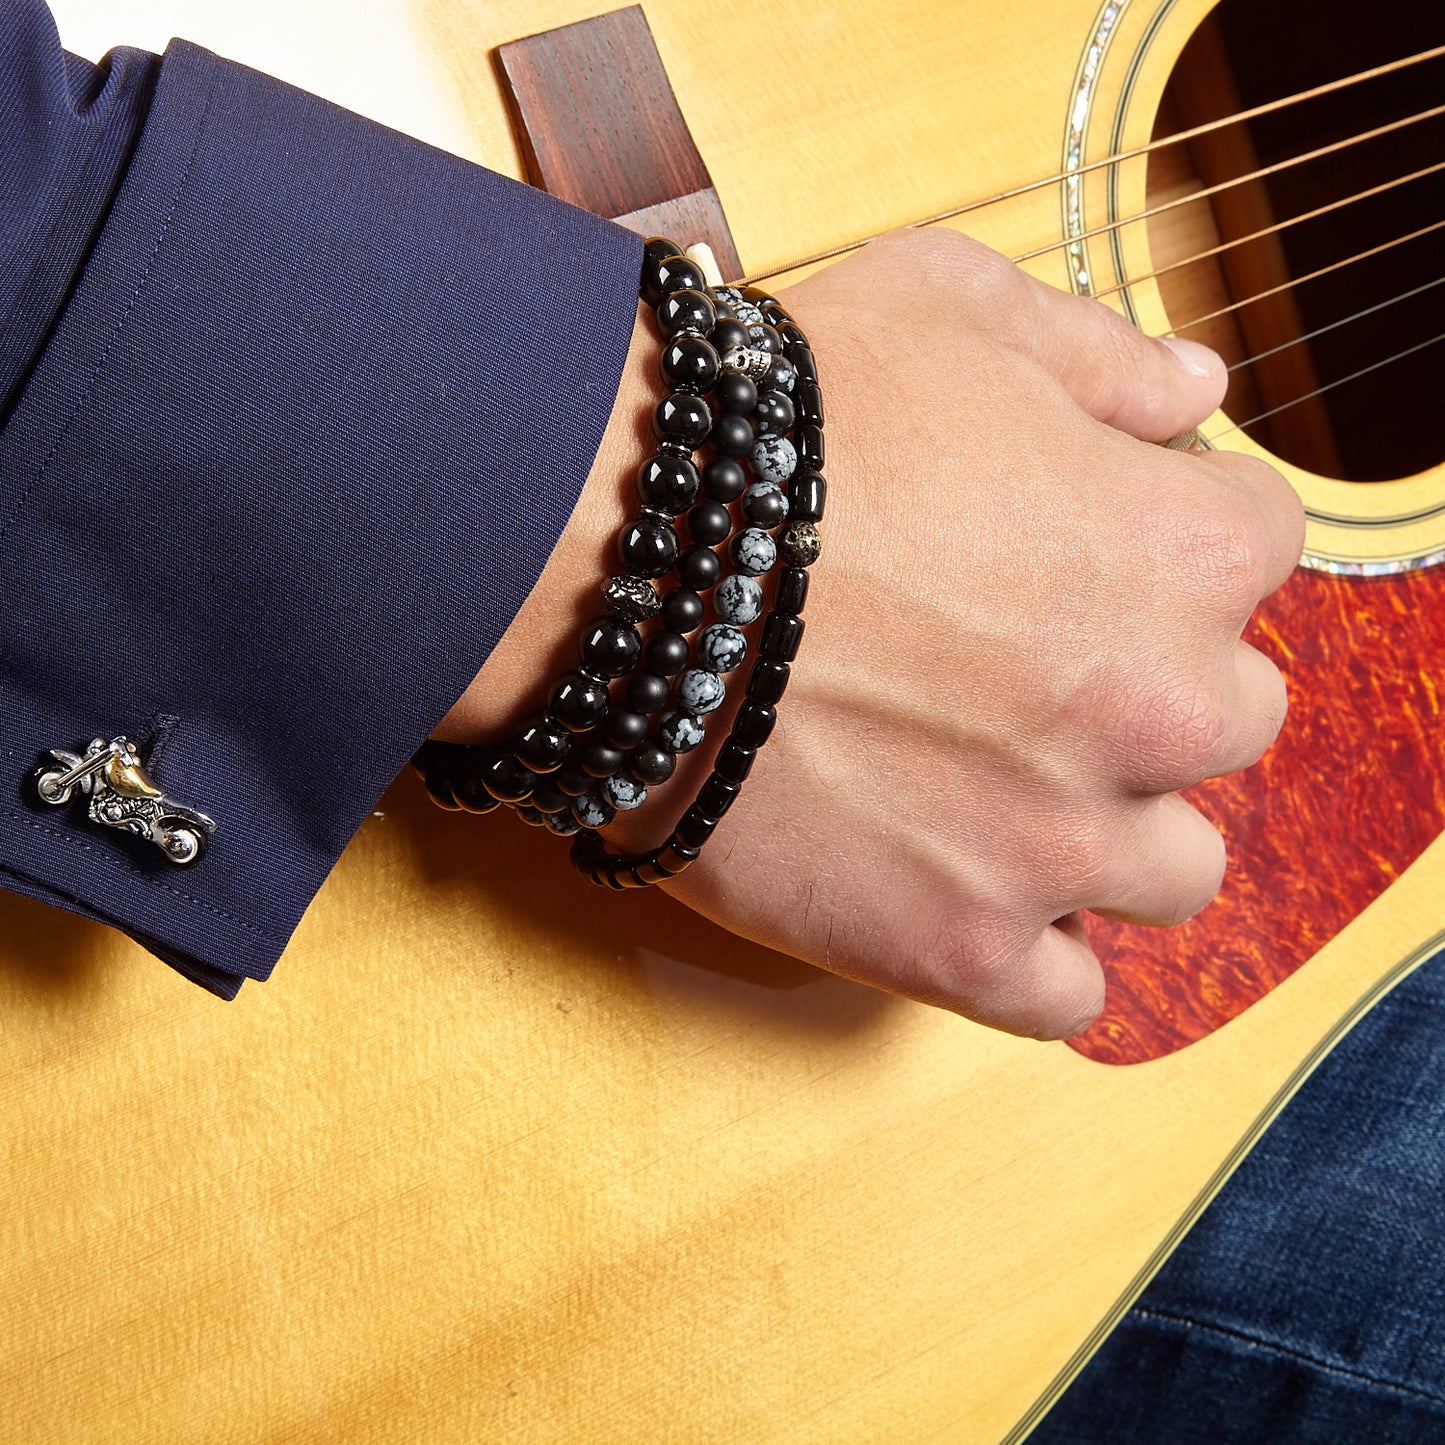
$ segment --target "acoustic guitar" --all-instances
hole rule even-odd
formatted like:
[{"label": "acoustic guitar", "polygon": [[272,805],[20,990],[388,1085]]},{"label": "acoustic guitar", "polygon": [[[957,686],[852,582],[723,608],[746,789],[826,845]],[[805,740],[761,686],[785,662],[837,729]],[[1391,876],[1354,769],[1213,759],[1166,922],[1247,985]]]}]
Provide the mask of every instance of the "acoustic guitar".
[{"label": "acoustic guitar", "polygon": [[[1239,368],[1206,438],[1277,457],[1311,511],[1305,564],[1254,625],[1289,677],[1294,711],[1286,739],[1256,770],[1200,791],[1235,859],[1222,901],[1179,931],[1097,928],[1112,983],[1107,1016],[1073,1046],[1028,1044],[848,983],[717,932],[662,896],[606,895],[575,877],[552,839],[503,820],[445,816],[403,779],[361,829],[271,980],[224,1006],[106,930],[0,894],[0,1439],[7,1441],[1021,1441],[1313,1066],[1372,1001],[1439,946],[1445,917],[1445,798],[1438,733],[1444,667],[1445,441],[1439,410],[1441,147],[1441,17],[1400,0],[1363,15],[1329,0],[1034,0],[1025,8],[903,0],[713,6],[646,0],[646,18],[750,274],[791,272],[800,259],[994,196],[950,219],[1058,285],[1097,295],[1148,329],[1209,339]],[[94,58],[117,42],[161,47],[174,31],[514,175],[525,166],[493,48],[593,13],[571,0],[254,0],[246,7],[194,7],[177,0],[52,0],[67,45]]]}]

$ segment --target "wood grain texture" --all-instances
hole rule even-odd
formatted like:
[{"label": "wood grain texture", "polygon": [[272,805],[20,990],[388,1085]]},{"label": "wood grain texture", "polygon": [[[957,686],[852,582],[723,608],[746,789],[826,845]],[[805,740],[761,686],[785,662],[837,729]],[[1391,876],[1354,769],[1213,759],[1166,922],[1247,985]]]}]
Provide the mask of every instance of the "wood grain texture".
[{"label": "wood grain texture", "polygon": [[[111,933],[0,894],[0,1441],[207,1442],[746,1441],[835,1442],[1000,1441],[1060,1386],[1227,1171],[1358,1003],[1415,957],[1441,923],[1445,851],[1438,839],[1310,961],[1223,1028],[1168,1057],[1115,1069],[874,994],[723,935],[661,897],[610,896],[584,885],[536,832],[436,814],[408,781],[378,806],[317,901],[271,982],[220,1005]],[[759,267],[1056,169],[1069,89],[1095,10],[1079,0],[1038,0],[1030,10],[916,3],[703,6],[648,3],[657,43],[750,266]],[[111,42],[160,43],[172,29],[424,134],[518,173],[489,47],[588,13],[569,0],[414,0],[341,7],[312,0],[255,0],[242,11],[169,0],[53,0],[66,38],[95,54]],[[983,239],[1016,253],[1057,234],[1058,196],[1042,193],[970,220]],[[768,55],[802,56],[789,107],[766,105],[726,60],[755,35]],[[1142,71],[1138,123],[1146,135],[1165,66],[1208,0],[1176,6]],[[361,99],[347,87],[386,68],[360,54],[373,31],[426,85]],[[1153,11],[1134,0],[1120,44],[1136,44]],[[1146,325],[1165,329],[1163,305],[1143,296]],[[1056,256],[1035,269],[1062,280]]]}]

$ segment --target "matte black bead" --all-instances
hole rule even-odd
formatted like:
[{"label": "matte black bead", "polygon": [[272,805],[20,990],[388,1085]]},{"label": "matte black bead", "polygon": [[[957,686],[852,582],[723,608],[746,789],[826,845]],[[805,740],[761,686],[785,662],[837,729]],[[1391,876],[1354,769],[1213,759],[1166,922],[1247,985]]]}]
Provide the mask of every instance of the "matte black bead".
[{"label": "matte black bead", "polygon": [[809,344],[807,337],[794,321],[778,323],[778,328],[785,344],[785,348],[807,348]]},{"label": "matte black bead", "polygon": [[732,519],[728,508],[720,502],[705,499],[693,507],[687,514],[687,524],[690,537],[694,543],[710,547],[725,541],[732,531]]},{"label": "matte black bead", "polygon": [[481,776],[475,771],[469,770],[451,779],[451,792],[457,805],[466,812],[473,815],[485,815],[502,806],[501,802],[488,790]]},{"label": "matte black bead", "polygon": [[694,805],[703,815],[716,821],[724,816],[741,791],[739,785],[726,779],[714,772],[700,790]]},{"label": "matte black bead", "polygon": [[679,875],[695,862],[699,854],[698,848],[684,845],[675,838],[657,852],[655,859],[657,866],[671,877]]},{"label": "matte black bead", "polygon": [[704,613],[704,604],[697,592],[687,587],[678,587],[672,589],[662,597],[660,619],[664,628],[673,632],[685,634],[690,633],[702,624]]},{"label": "matte black bead", "polygon": [[697,393],[709,391],[718,379],[721,367],[718,353],[704,337],[686,334],[673,338],[663,349],[660,361],[662,376],[678,391]]},{"label": "matte black bead", "polygon": [[748,328],[742,323],[732,318],[720,318],[715,325],[710,339],[715,348],[720,354],[740,346],[747,346],[749,342]]},{"label": "matte black bead", "polygon": [[802,612],[807,598],[809,583],[809,575],[804,569],[788,566],[780,570],[773,606],[775,611],[789,615],[797,615]]},{"label": "matte black bead", "polygon": [[821,391],[816,383],[800,380],[794,389],[793,400],[798,419],[806,425],[824,426],[824,411]]},{"label": "matte black bead", "polygon": [[583,770],[579,761],[574,758],[551,776],[550,780],[562,791],[570,797],[576,798],[593,788],[595,780]]},{"label": "matte black bead", "polygon": [[661,710],[666,704],[670,695],[670,686],[666,678],[652,671],[639,671],[629,680],[626,691],[626,702],[629,709],[645,714],[650,714]]},{"label": "matte black bead", "polygon": [[657,288],[660,299],[678,290],[696,290],[701,291],[706,289],[706,279],[700,267],[684,254],[659,261],[656,267]]},{"label": "matte black bead", "polygon": [[618,548],[622,563],[633,575],[645,578],[657,578],[666,575],[677,562],[680,545],[676,534],[667,522],[657,517],[645,516],[635,520],[624,529],[619,539]]},{"label": "matte black bead", "polygon": [[713,398],[722,412],[746,415],[752,412],[758,402],[758,389],[756,383],[748,376],[735,372],[726,372],[719,377],[713,389]]},{"label": "matte black bead", "polygon": [[563,676],[554,686],[549,699],[549,718],[573,732],[582,732],[594,727],[606,718],[609,708],[609,693],[605,684],[585,676],[578,671]]},{"label": "matte black bead", "polygon": [[608,742],[603,736],[593,736],[583,743],[580,753],[580,763],[583,770],[593,779],[604,779],[612,777],[622,768],[625,760],[624,751]]},{"label": "matte black bead", "polygon": [[673,833],[673,840],[691,849],[700,849],[709,839],[717,826],[716,822],[704,814],[697,806],[693,805],[689,807]]},{"label": "matte black bead", "polygon": [[488,791],[501,802],[520,803],[529,798],[532,792],[536,776],[511,753],[494,755],[478,769],[478,775]]},{"label": "matte black bead", "polygon": [[536,773],[546,774],[554,771],[566,762],[571,746],[569,735],[565,728],[542,719],[535,719],[525,724],[518,736],[515,751],[520,760]]},{"label": "matte black bead", "polygon": [[784,694],[789,679],[790,669],[787,663],[760,657],[754,664],[746,689],[748,699],[767,705],[776,704]]},{"label": "matte black bead", "polygon": [[818,522],[822,518],[826,499],[826,482],[823,476],[816,472],[809,471],[795,474],[790,483],[790,501],[788,516],[793,520]]},{"label": "matte black bead", "polygon": [[755,432],[759,436],[780,436],[789,431],[794,424],[794,405],[785,392],[770,390],[762,393],[752,417]]},{"label": "matte black bead", "polygon": [[703,290],[683,289],[671,293],[660,301],[657,308],[658,321],[669,336],[681,332],[695,332],[705,336],[712,330],[716,317],[716,309],[711,299]]},{"label": "matte black bead", "polygon": [[531,805],[544,814],[553,814],[570,809],[571,798],[550,779],[539,779],[535,785],[531,797]]},{"label": "matte black bead", "polygon": [[614,707],[611,711],[607,723],[605,735],[610,743],[624,750],[636,747],[647,737],[649,726],[646,714],[638,710]]},{"label": "matte black bead", "polygon": [[753,447],[755,440],[754,428],[748,418],[732,413],[722,413],[713,424],[711,439],[715,451],[721,456],[734,458],[746,455]]},{"label": "matte black bead", "polygon": [[783,354],[784,344],[781,336],[776,328],[765,322],[748,327],[749,344],[754,348],[774,356]]},{"label": "matte black bead", "polygon": [[797,425],[792,436],[800,463],[804,469],[821,470],[825,463],[825,451],[822,428],[809,423]]},{"label": "matte black bead", "polygon": [[704,494],[713,500],[729,504],[740,496],[747,485],[747,475],[741,463],[737,459],[726,457],[715,457],[704,466],[701,479]]},{"label": "matte black bead", "polygon": [[795,658],[803,635],[805,624],[801,618],[774,611],[768,618],[765,624],[759,648],[760,656],[789,663]]},{"label": "matte black bead", "polygon": [[716,585],[721,569],[721,564],[717,554],[707,547],[693,546],[684,551],[677,561],[676,568],[679,581],[685,586],[695,591],[703,592]]},{"label": "matte black bead", "polygon": [[755,750],[761,748],[768,740],[776,723],[777,715],[773,707],[754,700],[746,700],[740,706],[731,730],[731,737],[744,746]]},{"label": "matte black bead", "polygon": [[814,355],[807,347],[791,346],[786,349],[785,354],[796,370],[800,384],[817,384],[818,380]]},{"label": "matte black bead", "polygon": [[649,306],[658,306],[663,294],[660,285],[660,268],[663,262],[676,257],[681,258],[681,248],[669,239],[660,237],[648,238],[645,246],[639,286],[640,294]]},{"label": "matte black bead", "polygon": [[722,746],[714,763],[714,771],[727,780],[737,784],[744,782],[748,776],[756,755],[756,749],[744,746],[731,736]]},{"label": "matte black bead", "polygon": [[642,644],[636,626],[614,617],[596,619],[583,633],[580,643],[581,656],[584,667],[605,677],[611,678],[623,676],[634,669],[641,654]]},{"label": "matte black bead", "polygon": [[680,391],[674,391],[657,405],[653,418],[654,435],[660,440],[673,442],[695,450],[707,439],[713,421],[711,410],[701,397]]},{"label": "matte black bead", "polygon": [[742,509],[745,517],[751,525],[767,530],[778,527],[789,514],[789,501],[777,483],[761,482],[748,487],[742,498]]},{"label": "matte black bead", "polygon": [[658,453],[644,462],[637,475],[637,489],[643,505],[676,515],[686,511],[696,501],[700,488],[700,478],[697,468],[689,457]]},{"label": "matte black bead", "polygon": [[663,784],[672,776],[676,766],[676,756],[670,749],[658,743],[649,743],[637,748],[629,760],[629,769],[646,784]]},{"label": "matte black bead", "polygon": [[668,678],[680,672],[688,666],[690,649],[686,638],[678,633],[664,631],[656,634],[648,640],[644,650],[648,668]]}]

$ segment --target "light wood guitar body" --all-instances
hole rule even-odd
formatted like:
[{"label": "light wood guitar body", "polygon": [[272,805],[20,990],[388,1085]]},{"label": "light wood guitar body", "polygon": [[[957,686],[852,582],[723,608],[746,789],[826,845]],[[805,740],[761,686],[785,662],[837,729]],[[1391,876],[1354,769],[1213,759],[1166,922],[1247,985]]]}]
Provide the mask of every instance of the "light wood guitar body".
[{"label": "light wood guitar body", "polygon": [[[0,894],[0,1439],[17,1442],[950,1441],[1021,1439],[1295,1087],[1369,1002],[1433,949],[1445,916],[1445,847],[1430,826],[1368,874],[1360,897],[1322,929],[1280,910],[1279,927],[1314,955],[1243,1012],[1181,999],[1182,1032],[1151,1034],[1156,981],[1207,970],[1180,934],[1166,958],[1122,936],[1109,940],[1128,1005],[1086,1050],[1145,1062],[1110,1068],[1072,1048],[1024,1043],[847,983],[727,937],[661,896],[608,896],[574,876],[554,841],[510,822],[440,815],[403,781],[362,828],[270,982],[223,1006],[109,932]],[[1087,101],[1086,157],[1145,141],[1171,64],[1210,2],[1036,0],[1028,7],[896,3],[703,5],[647,0],[658,45],[752,271],[1059,170],[1069,116]],[[590,13],[557,0],[255,0],[247,7],[196,7],[177,0],[52,0],[67,44],[87,54],[181,34],[505,171],[519,164],[489,55],[495,44]],[[1441,469],[1365,490],[1290,470],[1320,516],[1428,514],[1393,528],[1314,521],[1309,544],[1318,554],[1387,557],[1434,549]],[[1057,187],[968,217],[968,230],[1012,255],[1060,238]],[[1418,613],[1408,672],[1428,699],[1445,651],[1399,580],[1399,615]],[[1408,799],[1439,794],[1431,713],[1399,788]],[[1259,827],[1235,815],[1231,835],[1251,860],[1254,920],[1271,898]],[[1169,328],[1160,293],[1148,282],[1129,292],[1142,325]],[[1141,161],[1116,177],[1120,215],[1145,204]],[[1131,227],[1120,252],[1132,275],[1149,270],[1148,236]],[[1085,181],[1091,222],[1111,205],[1099,173]],[[1031,268],[1067,286],[1067,258],[1056,251]],[[1377,657],[1392,634],[1370,613]],[[1318,749],[1332,745],[1311,693]],[[1361,615],[1345,592],[1336,625]]]}]

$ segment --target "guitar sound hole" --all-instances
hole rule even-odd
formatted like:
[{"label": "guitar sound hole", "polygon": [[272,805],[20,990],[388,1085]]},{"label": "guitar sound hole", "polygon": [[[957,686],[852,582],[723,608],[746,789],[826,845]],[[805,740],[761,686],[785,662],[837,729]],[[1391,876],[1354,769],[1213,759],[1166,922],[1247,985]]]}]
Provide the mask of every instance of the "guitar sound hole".
[{"label": "guitar sound hole", "polygon": [[[1445,327],[1445,227],[1354,261],[1368,251],[1445,220],[1445,170],[1348,204],[1160,276],[1159,283],[1175,330],[1217,347],[1234,367],[1225,413],[1276,456],[1326,476],[1364,482],[1418,474],[1445,459],[1445,339]],[[1338,0],[1222,0],[1184,51],[1166,90],[1155,135],[1198,126],[1445,43],[1445,8],[1402,0],[1376,7]],[[1445,161],[1445,117],[1435,117],[1166,213],[1149,223],[1154,266],[1168,265]],[[1149,204],[1207,187],[1433,108],[1445,101],[1444,57],[1164,149],[1150,159]],[[1223,313],[1195,326],[1188,323],[1217,310]],[[1353,381],[1340,380],[1382,362]],[[1313,280],[1301,279],[1347,260]]]}]

